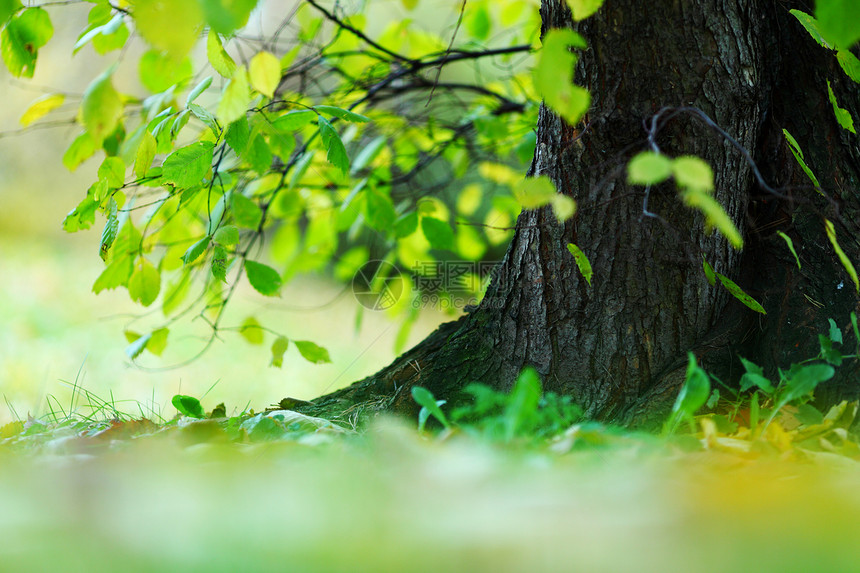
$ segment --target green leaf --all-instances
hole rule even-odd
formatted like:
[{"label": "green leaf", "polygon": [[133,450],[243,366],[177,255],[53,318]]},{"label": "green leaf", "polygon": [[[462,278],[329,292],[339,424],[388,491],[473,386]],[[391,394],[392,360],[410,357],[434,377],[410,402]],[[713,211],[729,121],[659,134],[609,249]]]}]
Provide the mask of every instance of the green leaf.
[{"label": "green leaf", "polygon": [[229,124],[246,115],[252,98],[248,78],[248,73],[244,67],[239,67],[235,72],[231,79],[226,84],[216,111],[216,116],[224,125]]},{"label": "green leaf", "polygon": [[797,9],[793,9],[789,11],[801,24],[807,31],[810,35],[819,45],[830,49],[832,46],[824,39],[817,20],[810,15]]},{"label": "green leaf", "polygon": [[113,261],[105,268],[93,284],[92,291],[97,294],[104,290],[111,290],[121,286],[126,286],[134,270],[133,259],[129,256],[125,256],[118,258],[115,256]]},{"label": "green leaf", "polygon": [[88,192],[88,194],[73,210],[68,213],[63,222],[63,229],[67,232],[75,232],[87,229],[95,222],[95,213],[100,203],[94,199],[92,194]]},{"label": "green leaf", "polygon": [[542,392],[541,380],[536,370],[528,365],[520,374],[514,384],[507,402],[503,416],[506,438],[509,441],[522,432],[528,431],[532,429],[536,421],[538,406]]},{"label": "green leaf", "polygon": [[171,402],[179,413],[185,416],[194,418],[203,419],[206,417],[204,410],[198,399],[191,396],[183,395],[174,395]]},{"label": "green leaf", "polygon": [[682,199],[685,204],[702,212],[705,217],[706,224],[714,227],[722,233],[729,241],[734,248],[739,249],[743,248],[743,240],[740,233],[729,216],[718,202],[708,193],[695,188],[691,188],[681,193]]},{"label": "green leaf", "polygon": [[266,296],[273,296],[277,295],[282,284],[281,278],[278,272],[270,266],[255,261],[245,260],[245,270],[249,281],[252,287],[260,293]]},{"label": "green leaf", "polygon": [[571,11],[574,20],[579,21],[588,17],[595,13],[603,4],[603,0],[567,0],[567,4]]},{"label": "green leaf", "polygon": [[239,227],[252,229],[256,230],[260,225],[262,218],[262,210],[255,202],[240,193],[233,192],[230,199],[233,218],[233,222]]},{"label": "green leaf", "polygon": [[126,348],[125,351],[131,360],[136,359],[143,351],[146,347],[151,337],[151,333],[143,336],[131,331],[126,331],[125,334],[126,338],[131,342]]},{"label": "green leaf", "polygon": [[344,174],[348,174],[349,170],[349,159],[342,141],[339,135],[328,120],[319,115],[318,122],[322,141],[327,151],[327,160],[333,165],[341,170]]},{"label": "green leaf", "polygon": [[860,292],[860,280],[858,280],[858,274],[853,264],[842,249],[837,240],[834,225],[830,220],[825,219],[825,228],[827,236],[831,243],[841,263],[854,283],[856,292]]},{"label": "green leaf", "polygon": [[250,14],[257,4],[257,0],[200,0],[206,22],[210,25],[212,29],[221,34],[230,34],[246,25]]},{"label": "green leaf", "polygon": [[785,234],[781,231],[777,231],[777,235],[781,237],[784,240],[790,251],[793,255],[797,263],[798,269],[801,269],[801,263],[798,255],[794,247],[792,239]]},{"label": "green leaf", "polygon": [[283,364],[283,357],[289,345],[289,339],[280,335],[273,343],[271,347],[272,358],[270,364],[271,367],[281,368]]},{"label": "green leaf", "polygon": [[251,86],[259,92],[269,98],[273,98],[275,90],[280,82],[281,76],[280,62],[278,58],[269,52],[263,51],[256,54],[251,60],[249,64],[249,74]]},{"label": "green leaf", "polygon": [[149,306],[156,300],[160,290],[160,274],[157,268],[144,257],[140,256],[136,264],[133,272],[128,282],[128,288],[129,294],[132,300],[138,302],[143,306]]},{"label": "green leaf", "polygon": [[8,21],[0,34],[0,51],[3,59],[11,74],[17,77],[22,77],[32,78],[39,49],[49,41],[53,34],[53,28],[47,11],[37,7],[26,9],[14,16]]},{"label": "green leaf", "polygon": [[214,241],[225,246],[233,245],[238,243],[240,237],[238,227],[231,225],[226,225],[218,228],[213,237]]},{"label": "green leaf", "polygon": [[855,0],[818,0],[815,4],[815,14],[821,30],[825,37],[829,39],[839,47],[848,48],[860,39],[860,4]]},{"label": "green leaf", "polygon": [[210,243],[210,237],[206,236],[195,243],[187,249],[182,258],[183,264],[187,265],[192,263],[198,259],[206,250]]},{"label": "green leaf", "polygon": [[[420,386],[413,386],[411,390],[412,396],[416,403],[425,408],[432,415],[446,428],[450,428],[450,424],[445,415],[440,408],[438,403],[430,391]],[[424,429],[422,423],[419,429]]]},{"label": "green leaf", "polygon": [[125,169],[125,165],[121,158],[113,156],[109,156],[104,159],[98,170],[98,176],[99,180],[105,182],[107,186],[112,189],[120,188],[124,185]]},{"label": "green leaf", "polygon": [[203,17],[199,2],[195,0],[133,0],[135,28],[145,40],[158,49],[168,53],[173,59],[181,59],[187,55],[196,42],[203,25]]},{"label": "green leaf", "polygon": [[851,52],[847,50],[840,50],[837,54],[837,60],[841,68],[850,79],[856,83],[860,83],[860,60]]},{"label": "green leaf", "polygon": [[80,164],[88,158],[92,157],[98,149],[99,143],[94,140],[90,133],[85,131],[78,136],[72,143],[64,154],[62,161],[64,166],[70,171],[75,171]]},{"label": "green leaf", "polygon": [[697,365],[694,353],[688,352],[688,365],[685,382],[673,406],[671,415],[664,428],[664,433],[673,432],[682,419],[691,420],[693,415],[705,404],[710,393],[710,381],[706,372]]},{"label": "green leaf", "polygon": [[856,135],[856,132],[851,114],[845,109],[839,107],[829,80],[827,80],[828,92],[829,99],[833,109],[837,121],[842,128],[847,130]]},{"label": "green leaf", "polygon": [[240,335],[251,344],[258,345],[263,343],[264,337],[264,332],[260,323],[253,317],[247,317],[240,327]]},{"label": "green leaf", "polygon": [[108,217],[102,235],[100,243],[100,256],[104,262],[106,261],[110,249],[116,237],[118,229],[118,219],[117,215],[118,207],[115,200],[111,198],[107,207],[107,211]]},{"label": "green leaf", "polygon": [[744,304],[751,309],[762,314],[767,314],[764,308],[760,304],[741,289],[736,283],[719,273],[715,273],[717,277],[729,292]]},{"label": "green leaf", "polygon": [[305,126],[318,117],[317,113],[311,110],[294,110],[280,116],[271,123],[277,130],[285,132],[293,132]]},{"label": "green leaf", "polygon": [[757,365],[739,356],[739,358],[743,365],[746,371],[739,381],[740,389],[742,392],[754,387],[758,387],[768,395],[774,394],[775,389],[771,381],[765,377],[762,369]]},{"label": "green leaf", "polygon": [[186,107],[188,107],[207,89],[211,86],[213,79],[211,75],[205,78],[198,83],[189,93],[186,99]]},{"label": "green leaf", "polygon": [[835,372],[832,366],[820,364],[800,366],[797,370],[792,372],[786,381],[783,393],[777,404],[777,409],[797,399],[810,396],[819,384],[832,378]]},{"label": "green leaf", "polygon": [[183,83],[191,78],[193,74],[192,62],[189,57],[178,59],[172,57],[160,51],[151,49],[143,54],[139,61],[139,76],[142,84],[151,92],[158,93],[165,91],[174,85]]},{"label": "green leaf", "polygon": [[630,160],[627,166],[627,170],[628,174],[627,179],[628,183],[636,185],[655,185],[664,181],[672,175],[673,161],[665,155],[651,151],[646,151],[639,153]]},{"label": "green leaf", "polygon": [[688,189],[693,189],[705,192],[711,192],[714,188],[714,179],[713,172],[709,164],[700,158],[693,156],[681,156],[673,160],[671,166],[673,175],[677,184],[681,187]]},{"label": "green leaf", "polygon": [[362,123],[370,121],[368,117],[338,107],[327,105],[317,105],[312,108],[320,113],[336,117],[349,122]]},{"label": "green leaf", "polygon": [[543,46],[538,55],[537,63],[533,71],[533,79],[535,87],[552,110],[566,120],[568,124],[575,125],[590,106],[590,93],[585,89],[573,84],[573,69],[577,59],[569,50],[569,46],[585,48],[587,44],[579,34],[567,28],[548,30],[543,39]]},{"label": "green leaf", "polygon": [[828,336],[831,341],[835,343],[842,344],[843,340],[842,333],[835,321],[831,318],[832,319],[828,319],[829,325],[829,331]]},{"label": "green leaf", "polygon": [[205,124],[211,131],[216,138],[220,138],[220,130],[214,115],[206,109],[196,104],[192,103],[187,107],[194,116]]},{"label": "green leaf", "polygon": [[426,216],[421,218],[421,228],[424,235],[427,240],[433,249],[455,251],[455,239],[453,230],[450,225],[446,222],[436,218]]},{"label": "green leaf", "polygon": [[18,0],[0,0],[0,25],[4,24],[15,12],[22,8],[22,3]]},{"label": "green leaf", "polygon": [[146,173],[150,168],[157,151],[157,143],[155,137],[149,131],[144,130],[142,134],[139,146],[135,157],[134,170],[136,177],[141,178],[145,177]]},{"label": "green leaf", "polygon": [[167,340],[169,332],[169,328],[161,328],[156,330],[151,333],[149,341],[146,345],[146,349],[153,354],[160,357],[167,345]]},{"label": "green leaf", "polygon": [[210,170],[214,154],[214,143],[207,141],[200,141],[178,149],[169,155],[164,161],[162,168],[162,182],[171,183],[181,189],[189,188],[199,184]]},{"label": "green leaf", "polygon": [[81,105],[81,115],[84,126],[95,142],[99,144],[116,129],[122,117],[123,107],[121,99],[118,93],[114,88],[111,81],[114,68],[111,68],[97,77],[88,87],[84,93]]},{"label": "green leaf", "polygon": [[378,136],[371,141],[366,145],[363,146],[356,156],[352,163],[351,169],[351,173],[354,174],[362,170],[374,160],[379,154],[387,141],[387,138],[383,136]]},{"label": "green leaf", "polygon": [[[466,28],[470,35],[474,38],[481,41],[486,40],[489,35],[492,23],[489,11],[486,4],[479,4],[473,9],[468,11],[468,15],[465,20]],[[472,8],[472,4],[468,7]]]},{"label": "green leaf", "polygon": [[593,274],[592,268],[589,260],[582,250],[576,245],[572,243],[568,243],[567,248],[573,256],[578,267],[581,273],[589,285],[590,287]]},{"label": "green leaf", "polygon": [[824,359],[827,362],[835,366],[841,366],[843,359],[841,352],[833,347],[833,341],[829,338],[822,335],[818,335],[820,347],[820,357]]},{"label": "green leaf", "polygon": [[57,93],[58,94],[49,94],[41,97],[33,101],[26,111],[22,115],[19,121],[22,126],[26,127],[43,117],[63,104],[65,100],[65,95]]},{"label": "green leaf", "polygon": [[715,273],[712,266],[708,263],[703,256],[703,269],[707,280],[710,285],[713,286],[715,285],[716,279]]},{"label": "green leaf", "polygon": [[226,282],[227,264],[227,253],[224,247],[216,244],[213,248],[213,251],[211,265],[211,272],[214,277],[221,282]]},{"label": "green leaf", "polygon": [[541,207],[550,203],[557,194],[556,188],[552,181],[545,174],[537,177],[531,177],[518,181],[514,184],[512,189],[514,197],[521,206],[525,209],[535,209]]},{"label": "green leaf", "polygon": [[559,222],[564,222],[574,215],[576,211],[576,202],[571,198],[565,195],[557,193],[551,198],[550,203],[554,213]]},{"label": "green leaf", "polygon": [[798,143],[786,129],[783,130],[784,135],[792,153],[801,168],[813,183],[817,191],[821,194],[823,194],[820,189],[820,185],[816,177],[806,163],[805,164],[803,153]]},{"label": "green leaf", "polygon": [[388,231],[395,222],[397,216],[391,200],[387,195],[373,188],[369,188],[365,193],[365,214],[369,226],[379,231]]},{"label": "green leaf", "polygon": [[232,78],[236,71],[237,67],[234,61],[224,49],[219,36],[214,30],[210,29],[207,39],[207,57],[213,69],[223,77],[228,78]]},{"label": "green leaf", "polygon": [[330,363],[331,361],[328,351],[314,343],[309,341],[304,341],[296,340],[292,341],[299,351],[303,358],[310,362],[317,364]]}]

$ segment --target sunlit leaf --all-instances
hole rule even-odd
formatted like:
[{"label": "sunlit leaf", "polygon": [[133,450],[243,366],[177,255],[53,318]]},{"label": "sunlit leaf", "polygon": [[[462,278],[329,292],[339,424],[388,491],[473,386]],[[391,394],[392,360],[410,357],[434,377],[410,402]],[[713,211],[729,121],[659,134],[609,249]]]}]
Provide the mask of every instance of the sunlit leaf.
[{"label": "sunlit leaf", "polygon": [[251,286],[260,293],[267,296],[273,296],[277,295],[280,289],[282,282],[280,275],[276,270],[269,266],[255,261],[245,260],[245,271]]},{"label": "sunlit leaf", "polygon": [[[49,41],[53,34],[53,28],[48,12],[38,7],[24,9],[8,21],[0,34],[0,50],[3,60],[11,74],[17,77],[33,78],[38,51],[42,47]],[[5,10],[9,9],[8,5]]]},{"label": "sunlit leaf", "polygon": [[200,141],[178,149],[169,155],[165,160],[162,166],[162,182],[171,183],[180,188],[189,188],[199,184],[211,168],[214,151],[214,143],[206,141]]},{"label": "sunlit leaf", "polygon": [[123,114],[123,106],[120,96],[113,86],[112,81],[112,74],[115,68],[110,68],[99,76],[89,85],[84,93],[81,105],[81,115],[84,126],[95,142],[100,144],[106,136],[115,130]]},{"label": "sunlit leaf", "polygon": [[239,231],[237,227],[233,225],[224,225],[226,226],[219,227],[213,236],[213,240],[223,245],[227,246],[237,244],[239,241]]},{"label": "sunlit leaf", "polygon": [[65,100],[64,94],[48,94],[33,101],[26,111],[22,115],[19,121],[21,125],[26,127],[61,106]]},{"label": "sunlit leaf", "polygon": [[223,77],[228,78],[232,78],[236,71],[237,67],[234,61],[224,49],[220,38],[216,32],[210,29],[207,38],[207,57],[213,69]]},{"label": "sunlit leaf", "polygon": [[645,151],[638,154],[631,159],[627,166],[627,179],[628,183],[639,185],[654,185],[666,180],[672,175],[673,162],[670,158],[662,154],[651,151]]},{"label": "sunlit leaf", "polygon": [[855,0],[818,0],[815,4],[815,15],[823,35],[829,39],[839,47],[844,48],[849,48],[860,39],[860,4]]},{"label": "sunlit leaf", "polygon": [[713,172],[709,164],[700,158],[693,156],[682,156],[674,159],[671,164],[672,173],[676,182],[680,187],[707,192],[713,191],[714,186],[714,179]]},{"label": "sunlit leaf", "polygon": [[593,274],[592,268],[589,260],[582,250],[576,245],[572,243],[568,243],[567,246],[568,251],[572,254],[577,265],[581,273],[590,286]]},{"label": "sunlit leaf", "polygon": [[748,307],[757,312],[763,314],[767,314],[764,308],[754,299],[746,293],[734,282],[720,273],[715,273],[717,277],[730,293]]},{"label": "sunlit leaf", "polygon": [[685,204],[701,211],[705,217],[706,224],[714,227],[722,233],[729,241],[734,248],[739,249],[743,248],[743,240],[739,231],[731,219],[720,204],[707,192],[695,188],[682,192],[681,196]]},{"label": "sunlit leaf", "polygon": [[183,395],[174,395],[171,401],[172,404],[180,414],[189,417],[201,419],[206,417],[204,410],[198,399],[191,396]]},{"label": "sunlit leaf", "polygon": [[160,282],[161,278],[158,269],[144,257],[140,256],[135,264],[133,272],[128,282],[128,288],[129,294],[132,300],[138,302],[143,306],[149,306],[157,299],[160,289]]},{"label": "sunlit leaf", "polygon": [[131,0],[136,30],[152,45],[160,50],[167,52],[172,58],[180,59],[186,56],[194,45],[203,26],[203,16],[199,2],[195,0]]},{"label": "sunlit leaf", "polygon": [[839,106],[829,80],[827,82],[829,100],[832,106],[837,121],[841,127],[855,134],[856,132],[852,116],[847,110],[840,107]]},{"label": "sunlit leaf", "polygon": [[796,261],[799,270],[802,268],[801,263],[798,255],[794,247],[792,239],[785,234],[781,231],[777,231],[777,235],[783,239]]},{"label": "sunlit leaf", "polygon": [[251,99],[251,93],[249,84],[247,70],[243,67],[239,67],[236,71],[226,85],[222,93],[221,98],[216,111],[216,116],[224,125],[229,124],[246,115]]},{"label": "sunlit leaf", "polygon": [[346,175],[349,171],[349,159],[342,141],[339,135],[328,120],[319,115],[318,122],[322,141],[327,151],[327,160],[333,165],[338,168]]},{"label": "sunlit leaf", "polygon": [[249,317],[245,319],[240,327],[239,331],[242,337],[251,344],[257,345],[262,343],[264,339],[264,332],[259,322],[253,317]]},{"label": "sunlit leaf", "polygon": [[310,362],[317,364],[330,363],[331,361],[328,351],[324,348],[310,341],[294,340],[293,343],[299,351],[303,358]]},{"label": "sunlit leaf", "polygon": [[269,52],[263,51],[256,54],[251,60],[249,66],[249,72],[250,82],[253,88],[267,97],[272,98],[281,78],[281,71],[280,62],[278,58]]},{"label": "sunlit leaf", "polygon": [[574,20],[577,21],[585,19],[595,13],[603,4],[603,0],[567,0],[568,7],[570,8]]},{"label": "sunlit leaf", "polygon": [[550,203],[557,192],[556,188],[552,181],[547,176],[543,176],[525,178],[517,182],[513,187],[513,194],[518,203],[525,209],[535,209]]},{"label": "sunlit leaf", "polygon": [[199,258],[207,249],[210,243],[210,237],[206,236],[193,244],[186,251],[182,258],[185,265],[191,264]]},{"label": "sunlit leaf", "polygon": [[281,368],[283,364],[283,357],[289,345],[289,339],[280,335],[273,343],[271,347],[272,358],[271,359],[270,366],[278,368]]},{"label": "sunlit leaf", "polygon": [[455,243],[453,230],[448,223],[439,219],[425,216],[421,220],[421,226],[423,234],[432,247],[436,249],[453,251],[455,248]]},{"label": "sunlit leaf", "polygon": [[827,236],[831,243],[836,254],[852,281],[854,282],[856,291],[860,293],[860,280],[858,280],[858,274],[853,264],[842,249],[838,242],[833,223],[829,220],[825,218],[825,228]]}]

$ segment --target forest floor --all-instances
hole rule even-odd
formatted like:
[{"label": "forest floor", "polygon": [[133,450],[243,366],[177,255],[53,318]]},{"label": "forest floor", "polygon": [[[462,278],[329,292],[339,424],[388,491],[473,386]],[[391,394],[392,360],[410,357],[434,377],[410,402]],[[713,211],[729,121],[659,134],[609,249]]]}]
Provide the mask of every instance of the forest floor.
[{"label": "forest floor", "polygon": [[344,423],[309,417],[285,410],[225,416],[220,408],[204,413],[196,400],[188,397],[174,401],[190,414],[156,422],[124,414],[89,394],[74,411],[13,422],[0,429],[0,560],[4,571],[44,570],[81,571],[527,571],[855,571],[860,527],[860,449],[844,429],[856,411],[856,404],[842,404],[814,423],[800,423],[790,409],[756,432],[707,415],[662,436],[636,433],[592,423],[578,423],[546,435],[536,426],[511,426],[512,416],[523,414],[506,407],[477,420],[419,431],[414,420],[378,417],[358,431]]}]

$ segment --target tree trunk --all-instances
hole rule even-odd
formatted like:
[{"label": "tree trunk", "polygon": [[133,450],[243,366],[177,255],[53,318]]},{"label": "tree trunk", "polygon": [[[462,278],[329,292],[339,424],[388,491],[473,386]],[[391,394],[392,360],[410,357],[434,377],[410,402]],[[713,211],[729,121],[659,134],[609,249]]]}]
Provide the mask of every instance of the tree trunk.
[{"label": "tree trunk", "polygon": [[[358,403],[405,412],[416,410],[408,389],[421,384],[438,396],[454,400],[465,382],[479,381],[499,389],[509,388],[524,365],[535,365],[547,390],[572,396],[592,418],[652,428],[663,419],[683,382],[687,351],[693,350],[706,368],[728,383],[739,374],[738,354],[773,370],[818,353],[817,333],[826,332],[828,318],[836,319],[850,341],[848,316],[859,302],[854,287],[824,233],[824,216],[835,222],[842,247],[853,261],[860,260],[857,227],[860,150],[857,137],[838,126],[827,97],[828,78],[841,105],[860,121],[860,90],[843,74],[832,53],[818,46],[790,13],[791,3],[772,0],[704,0],[697,2],[607,0],[597,14],[576,26],[590,46],[580,57],[575,80],[592,92],[592,108],[581,125],[571,126],[542,106],[537,127],[537,147],[530,174],[546,175],[579,204],[576,217],[560,225],[548,209],[522,212],[515,236],[478,309],[446,325],[377,374],[315,402],[317,413]],[[716,197],[745,236],[745,249],[735,251],[721,234],[707,231],[702,215],[682,205],[672,182],[646,190],[626,183],[626,161],[649,146],[649,128],[659,149],[668,156],[697,155],[710,163],[715,175]],[[747,309],[722,287],[709,285],[702,267],[703,257],[720,273],[731,278],[766,307],[766,317]],[[818,393],[827,401],[859,395],[849,365]],[[798,140],[827,197],[816,192],[794,160],[783,137],[783,127]],[[573,26],[564,0],[542,0],[543,29]],[[759,185],[745,156],[703,118],[702,112],[750,153],[775,195]],[[595,273],[589,286],[565,245],[575,242],[589,258]],[[792,237],[803,265],[800,271],[777,230]]]}]

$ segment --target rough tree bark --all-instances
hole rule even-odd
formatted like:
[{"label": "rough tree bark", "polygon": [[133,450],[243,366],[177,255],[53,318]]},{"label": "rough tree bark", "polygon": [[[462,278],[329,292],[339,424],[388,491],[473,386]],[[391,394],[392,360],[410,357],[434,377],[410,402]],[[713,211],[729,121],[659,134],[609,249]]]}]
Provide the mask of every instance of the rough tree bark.
[{"label": "rough tree bark", "polygon": [[[687,350],[693,350],[706,367],[728,381],[739,372],[738,353],[772,370],[817,354],[817,334],[826,331],[827,318],[834,318],[849,338],[848,314],[858,306],[857,294],[825,235],[823,218],[830,218],[850,259],[860,261],[859,219],[860,153],[858,138],[838,126],[827,98],[828,78],[841,104],[860,120],[860,90],[843,74],[832,54],[817,45],[789,12],[793,2],[770,0],[702,0],[698,2],[607,0],[599,13],[576,26],[590,44],[579,60],[575,81],[591,90],[593,104],[582,125],[570,126],[544,106],[537,125],[537,147],[530,174],[546,174],[580,206],[574,218],[560,225],[548,210],[522,212],[515,236],[478,309],[444,326],[377,374],[314,402],[309,411],[331,413],[358,404],[404,412],[416,410],[408,389],[421,384],[438,396],[453,399],[465,383],[479,381],[501,389],[509,388],[524,365],[535,365],[546,389],[572,396],[594,419],[650,427],[661,421],[682,384]],[[717,198],[745,235],[745,249],[734,251],[720,234],[707,232],[701,215],[683,206],[672,183],[650,189],[646,215],[644,188],[626,185],[624,165],[632,155],[647,148],[650,127],[662,152],[672,156],[692,153],[707,160],[714,168]],[[702,269],[702,257],[760,301],[768,312],[765,317],[748,310],[721,288],[709,286]],[[825,402],[860,394],[850,365],[817,393]],[[796,137],[827,196],[818,195],[796,164],[781,133],[784,127]],[[542,0],[543,29],[573,26],[564,0]],[[749,152],[775,195],[759,186],[744,155],[696,113],[678,108],[699,109]],[[572,241],[584,249],[594,269],[593,285],[586,284],[565,246]],[[800,271],[777,230],[792,237],[803,264]]]}]

